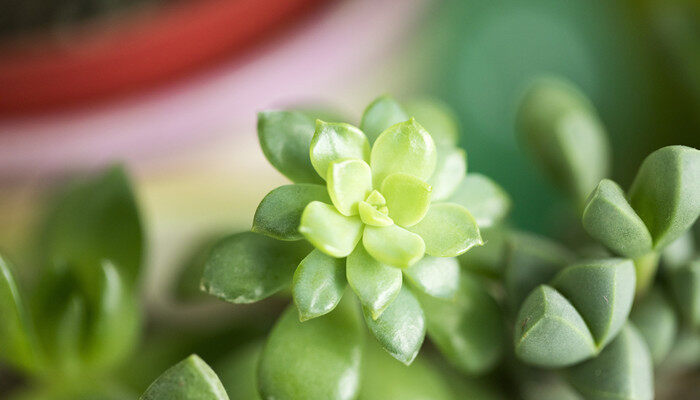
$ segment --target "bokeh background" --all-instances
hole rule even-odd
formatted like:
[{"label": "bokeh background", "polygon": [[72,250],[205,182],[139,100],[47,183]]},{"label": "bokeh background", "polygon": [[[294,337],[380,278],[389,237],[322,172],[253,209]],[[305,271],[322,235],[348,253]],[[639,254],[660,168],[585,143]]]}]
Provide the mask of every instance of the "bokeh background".
[{"label": "bokeh background", "polygon": [[[514,197],[513,225],[540,233],[556,236],[567,203],[540,175],[518,146],[514,131],[514,116],[519,95],[532,77],[556,73],[576,83],[596,106],[613,143],[613,177],[625,187],[644,156],[658,147],[678,143],[700,148],[700,3],[696,0],[443,0],[71,0],[61,1],[0,1],[0,249],[18,264],[31,265],[33,233],[51,189],[73,174],[98,170],[117,161],[124,164],[133,177],[148,236],[148,259],[143,295],[150,320],[185,327],[196,324],[225,326],[233,315],[275,315],[265,307],[236,307],[211,301],[179,302],[173,294],[181,268],[211,236],[249,229],[259,199],[286,180],[266,162],[256,141],[256,112],[269,108],[299,107],[321,109],[357,122],[366,104],[379,95],[389,93],[401,100],[428,96],[443,100],[456,111],[461,127],[461,143],[469,155],[469,170],[482,172],[501,184]],[[29,266],[19,274],[32,275]]]}]

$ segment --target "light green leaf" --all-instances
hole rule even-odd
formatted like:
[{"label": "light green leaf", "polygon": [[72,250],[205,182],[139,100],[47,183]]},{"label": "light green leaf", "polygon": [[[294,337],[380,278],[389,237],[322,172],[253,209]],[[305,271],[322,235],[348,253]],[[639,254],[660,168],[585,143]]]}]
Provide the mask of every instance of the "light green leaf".
[{"label": "light green leaf", "polygon": [[292,181],[298,183],[321,183],[322,181],[314,170],[309,155],[309,150],[315,127],[314,120],[300,112],[288,111],[265,111],[258,114],[258,121],[257,126],[260,145],[265,156],[276,169]]},{"label": "light green leaf", "polygon": [[632,262],[627,259],[606,259],[586,262],[568,267],[559,273],[552,282],[552,286],[558,290],[576,309],[584,319],[598,347],[602,348],[615,337],[626,321],[633,303],[635,291],[635,271]]},{"label": "light green leaf", "polygon": [[459,278],[460,270],[458,261],[454,258],[450,257],[439,257],[425,256],[421,260],[404,270],[405,275],[409,279],[411,283],[421,291],[431,296],[444,299],[453,299],[459,285]]},{"label": "light green leaf", "polygon": [[481,229],[492,227],[502,221],[510,211],[512,203],[510,196],[503,189],[503,188],[489,178],[481,174],[475,173],[469,173],[458,185],[455,191],[449,198],[449,202],[458,204],[466,208],[474,217],[477,223]]},{"label": "light green leaf", "polygon": [[400,173],[388,175],[381,185],[381,192],[385,198],[389,216],[395,223],[403,227],[408,227],[416,224],[424,217],[427,212],[430,205],[431,197],[431,187],[423,181],[411,175]]},{"label": "light green leaf", "polygon": [[425,337],[425,318],[422,308],[410,290],[404,287],[393,302],[387,308],[378,319],[374,320],[366,308],[364,313],[367,326],[372,333],[385,350],[395,358],[409,366],[417,355]]},{"label": "light green leaf", "polygon": [[660,288],[655,288],[646,295],[635,305],[630,317],[639,331],[648,346],[654,364],[658,364],[664,359],[671,349],[676,340],[676,336],[678,332],[678,319],[672,305]]},{"label": "light green leaf", "polygon": [[313,166],[321,178],[327,179],[330,164],[336,161],[347,159],[351,159],[369,161],[370,149],[369,141],[363,132],[357,128],[349,124],[343,123],[327,123],[317,119],[314,135],[310,145],[310,156]]},{"label": "light green leaf", "polygon": [[591,194],[585,204],[582,217],[583,227],[593,238],[617,254],[631,258],[639,257],[649,252],[652,247],[652,238],[644,223],[628,203],[622,190],[616,183],[610,180],[604,179],[598,185]]},{"label": "light green leaf", "polygon": [[[362,222],[368,225],[380,227],[385,226],[389,226],[394,224],[393,220],[385,213],[379,210],[385,210],[388,212],[386,205],[382,206],[375,206],[365,201],[361,201],[358,206],[359,214]],[[376,190],[374,192],[378,193]]]},{"label": "light green leaf", "polygon": [[396,173],[403,173],[411,175],[425,181],[434,173],[436,162],[436,149],[432,138],[424,128],[413,119],[396,124],[388,128],[378,137],[371,150],[370,163],[373,174],[373,183],[375,188],[380,187],[387,176]]},{"label": "light green leaf", "polygon": [[340,213],[346,216],[358,215],[358,203],[364,201],[372,190],[372,174],[369,165],[362,160],[350,159],[346,159],[331,162],[328,169],[328,173],[326,177],[328,192],[333,204]]},{"label": "light green leaf", "polygon": [[360,369],[364,336],[362,330],[359,314],[352,303],[343,302],[331,313],[302,323],[298,320],[295,308],[290,306],[277,322],[268,338],[261,357],[258,372],[258,382],[262,398],[267,400],[310,399],[347,400],[356,398],[360,384]]},{"label": "light green leaf", "polygon": [[326,314],[334,309],[341,299],[347,283],[345,276],[345,269],[344,260],[331,257],[316,249],[303,259],[294,273],[292,291],[294,301],[299,311],[299,318],[303,321]]},{"label": "light green leaf", "polygon": [[381,263],[367,253],[363,245],[358,245],[353,252],[347,258],[346,266],[347,272],[347,280],[351,287],[358,297],[363,306],[369,311],[373,319],[377,319],[397,296],[402,286],[402,274],[400,269]]},{"label": "light green leaf", "polygon": [[201,359],[195,355],[191,355],[186,359],[177,364],[166,371],[154,381],[140,398],[140,400],[227,400],[229,399],[223,386],[213,370]]},{"label": "light green leaf", "polygon": [[627,324],[613,342],[604,349],[597,357],[570,368],[566,372],[569,382],[588,400],[632,399],[637,400],[650,400],[654,398],[653,379],[653,368],[648,349],[637,331],[631,324]]},{"label": "light green leaf", "polygon": [[653,238],[655,249],[661,249],[682,235],[695,221],[700,213],[700,150],[683,146],[668,146],[655,151],[646,158],[639,169],[629,193],[631,205],[647,226]]},{"label": "light green leaf", "polygon": [[322,185],[306,184],[294,184],[281,186],[273,190],[264,197],[256,210],[253,222],[252,231],[266,235],[279,240],[299,240],[304,237],[298,231],[302,213],[306,206],[312,201],[317,201],[329,203],[331,201],[326,188]]},{"label": "light green leaf", "polygon": [[[457,121],[457,117],[448,105],[436,99],[414,99],[404,103],[404,108],[409,116],[414,118],[426,128],[433,138],[437,145],[456,146],[459,136],[459,131]],[[406,116],[402,121],[408,119]]]},{"label": "light green leaf", "polygon": [[318,249],[331,256],[336,257],[345,257],[351,253],[362,236],[363,226],[362,222],[358,216],[349,217],[341,214],[333,206],[317,201],[308,204],[302,215],[299,228],[299,232],[303,234],[306,239]]},{"label": "light green leaf", "polygon": [[425,245],[421,237],[396,225],[381,227],[367,225],[364,230],[363,239],[363,244],[368,253],[373,257],[382,263],[390,265],[399,268],[405,268],[415,263],[421,259],[425,252]]},{"label": "light green leaf", "polygon": [[453,194],[464,178],[466,174],[467,164],[466,152],[464,150],[450,146],[438,146],[436,150],[437,154],[436,168],[433,174],[427,182],[433,187],[432,196],[432,201],[446,200]]},{"label": "light green leaf", "polygon": [[232,235],[221,240],[212,250],[206,263],[201,285],[203,290],[224,300],[234,303],[249,303],[261,300],[275,293],[290,283],[295,269],[304,256],[311,250],[308,245],[303,242],[284,242],[251,232],[245,232]]},{"label": "light green leaf", "polygon": [[381,133],[393,125],[408,120],[409,116],[395,100],[388,95],[384,95],[374,100],[365,110],[362,117],[360,127],[372,143],[376,140]]},{"label": "light green leaf", "polygon": [[545,285],[539,285],[525,300],[516,319],[515,332],[515,353],[522,360],[534,365],[550,368],[557,368],[575,364],[596,354],[597,350],[592,335],[583,319],[571,303],[552,287]]},{"label": "light green leaf", "polygon": [[84,298],[74,293],[64,305],[63,309],[55,316],[53,320],[43,326],[48,327],[49,331],[45,333],[46,341],[49,344],[45,348],[49,349],[53,362],[52,367],[57,375],[67,377],[74,377],[78,375],[82,366],[82,356],[81,352],[85,337],[86,332],[84,328],[87,324],[87,306]]},{"label": "light green leaf", "polygon": [[460,264],[466,270],[481,275],[501,280],[504,275],[504,271],[506,264],[507,240],[509,232],[503,227],[498,226],[480,231],[485,245],[473,248],[469,251],[457,257]]},{"label": "light green leaf", "polygon": [[454,257],[464,253],[474,246],[482,246],[483,242],[476,222],[470,213],[462,206],[451,203],[431,204],[426,216],[417,224],[410,227],[410,231],[420,235],[425,242],[425,252],[429,255],[440,257]]},{"label": "light green leaf", "polygon": [[670,273],[670,285],[674,296],[683,316],[689,325],[695,328],[700,328],[700,258],[682,267],[678,268]]},{"label": "light green leaf", "polygon": [[695,253],[695,245],[693,235],[691,231],[687,231],[686,233],[666,246],[661,254],[661,259],[666,270],[672,270],[685,265],[691,262]]}]

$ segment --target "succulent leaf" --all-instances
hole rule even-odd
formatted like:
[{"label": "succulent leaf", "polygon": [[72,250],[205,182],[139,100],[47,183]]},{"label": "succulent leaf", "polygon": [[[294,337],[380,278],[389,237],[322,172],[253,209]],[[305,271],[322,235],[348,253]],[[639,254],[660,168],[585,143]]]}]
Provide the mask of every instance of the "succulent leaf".
[{"label": "succulent leaf", "polygon": [[362,131],[366,134],[370,142],[374,143],[381,133],[393,125],[408,120],[409,116],[403,109],[401,105],[389,96],[385,95],[374,100],[365,110],[362,116],[360,127]]},{"label": "succulent leaf", "polygon": [[425,244],[422,238],[418,235],[396,225],[384,226],[382,227],[367,225],[364,230],[362,241],[365,248],[369,254],[380,262],[386,264],[399,268],[405,268],[415,263],[421,259],[425,252]]},{"label": "succulent leaf", "polygon": [[670,273],[669,279],[672,292],[684,318],[691,327],[700,328],[700,259],[697,259],[683,267],[680,267]]},{"label": "succulent leaf", "polygon": [[381,263],[367,253],[362,245],[358,245],[353,252],[347,257],[346,266],[348,282],[364,307],[369,311],[372,318],[377,319],[391,303],[395,299],[402,287],[402,274],[400,269]]},{"label": "succulent leaf", "polygon": [[433,201],[447,200],[456,190],[466,175],[467,163],[466,151],[452,146],[443,146],[436,147],[437,158],[435,171],[427,182],[433,189],[431,197]]},{"label": "succulent leaf", "polygon": [[221,382],[214,372],[202,359],[195,355],[191,355],[186,359],[177,364],[166,371],[154,381],[140,398],[140,400],[230,400]]},{"label": "succulent leaf", "polygon": [[273,190],[265,196],[259,205],[255,213],[252,230],[254,232],[263,234],[279,240],[299,240],[304,238],[298,230],[303,210],[312,201],[331,203],[326,187],[313,184],[293,184],[281,186]]},{"label": "succulent leaf", "polygon": [[386,205],[388,209],[388,216],[397,224],[403,227],[409,227],[414,225],[420,221],[428,211],[431,199],[431,187],[423,181],[411,175],[400,173],[396,173],[386,177],[381,186],[381,192],[386,200]]},{"label": "succulent leaf", "polygon": [[472,215],[462,206],[451,203],[432,204],[424,218],[417,224],[408,229],[419,235],[425,242],[425,250],[426,254],[439,257],[454,257],[464,253],[473,247],[483,245],[483,241],[477,224]]},{"label": "succulent leaf", "polygon": [[469,173],[458,185],[455,191],[448,199],[449,202],[458,204],[466,208],[474,217],[477,223],[482,230],[493,226],[504,220],[511,208],[512,204],[512,200],[502,187],[484,175],[476,173]]},{"label": "succulent leaf", "polygon": [[327,179],[327,175],[329,171],[329,167],[333,162],[345,159],[352,159],[356,160],[369,161],[370,147],[368,140],[364,133],[357,128],[349,124],[343,123],[328,123],[317,120],[314,134],[310,146],[310,158],[313,166],[321,178]]},{"label": "succulent leaf", "polygon": [[363,224],[359,217],[355,216],[346,216],[337,211],[335,207],[318,201],[309,203],[302,214],[299,230],[309,242],[315,246],[316,248],[333,257],[345,257],[351,253],[362,236],[363,228]]},{"label": "succulent leaf", "polygon": [[655,288],[642,298],[634,307],[630,317],[639,331],[648,346],[654,364],[658,364],[664,359],[671,349],[675,342],[678,331],[678,319],[672,305],[660,288]]},{"label": "succulent leaf", "polygon": [[372,190],[372,177],[370,168],[368,164],[362,160],[348,159],[333,161],[329,166],[327,176],[327,182],[328,192],[335,208],[342,214],[346,216],[358,215],[358,206],[360,202],[364,201]]},{"label": "succulent leaf", "polygon": [[345,264],[343,259],[331,257],[316,249],[315,249],[302,260],[294,273],[292,287],[293,298],[299,312],[299,318],[303,321],[324,315],[333,310],[340,301],[347,285],[345,274]]},{"label": "succulent leaf", "polygon": [[456,116],[448,106],[440,101],[435,99],[414,99],[404,103],[404,108],[408,116],[400,121],[405,121],[409,116],[414,118],[422,124],[431,135],[437,145],[456,146],[459,138],[459,131]]},{"label": "succulent leaf", "polygon": [[421,260],[404,270],[404,274],[415,287],[424,293],[434,297],[445,299],[453,299],[459,286],[459,281],[460,269],[458,261],[452,257],[442,257],[424,256]]}]

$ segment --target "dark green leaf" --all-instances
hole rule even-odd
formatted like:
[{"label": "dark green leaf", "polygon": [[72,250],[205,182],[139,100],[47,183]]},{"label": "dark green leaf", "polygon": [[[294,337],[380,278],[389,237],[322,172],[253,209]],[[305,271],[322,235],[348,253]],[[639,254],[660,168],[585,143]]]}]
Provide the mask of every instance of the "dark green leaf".
[{"label": "dark green leaf", "polygon": [[255,213],[252,229],[253,232],[260,233],[281,240],[299,240],[303,238],[298,229],[303,211],[307,204],[312,201],[331,202],[325,186],[309,184],[294,184],[281,186],[273,190],[265,196],[259,205]]},{"label": "dark green leaf", "polygon": [[223,386],[214,372],[202,359],[195,355],[191,355],[186,359],[177,364],[166,371],[151,384],[146,391],[140,398],[140,400],[227,400],[229,399]]},{"label": "dark green leaf", "polygon": [[292,291],[294,301],[299,311],[299,318],[303,321],[326,314],[333,310],[340,300],[347,285],[345,274],[345,260],[329,256],[316,249],[303,259],[294,273]]}]

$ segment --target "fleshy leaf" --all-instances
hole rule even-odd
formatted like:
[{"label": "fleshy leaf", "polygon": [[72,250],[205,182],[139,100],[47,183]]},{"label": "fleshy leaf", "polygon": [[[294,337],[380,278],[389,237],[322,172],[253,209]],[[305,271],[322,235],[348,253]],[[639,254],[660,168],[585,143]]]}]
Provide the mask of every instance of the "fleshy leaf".
[{"label": "fleshy leaf", "polygon": [[310,158],[313,165],[319,176],[326,179],[329,171],[329,167],[333,162],[345,159],[351,159],[369,161],[370,147],[368,139],[362,131],[352,125],[344,123],[326,123],[317,119],[315,131],[310,146]]},{"label": "fleshy leaf", "polygon": [[140,398],[140,400],[227,400],[229,399],[223,386],[216,374],[202,359],[195,355],[191,355],[186,359],[177,364],[166,371],[154,381]]},{"label": "fleshy leaf", "polygon": [[362,222],[368,225],[380,227],[385,226],[389,226],[394,223],[392,219],[386,214],[381,212],[374,206],[370,204],[365,201],[361,201],[358,206],[359,214]]},{"label": "fleshy leaf", "polygon": [[421,237],[396,225],[381,227],[371,226],[369,225],[365,227],[363,237],[363,244],[368,253],[373,257],[382,263],[401,268],[405,268],[413,264],[422,258],[425,252],[425,245]]},{"label": "fleshy leaf", "polygon": [[462,149],[450,146],[438,146],[436,150],[437,158],[435,171],[427,182],[433,187],[432,198],[433,201],[446,200],[453,194],[464,178],[466,174],[467,164],[466,152]]},{"label": "fleshy leaf", "polygon": [[396,124],[388,128],[378,137],[371,150],[370,163],[373,174],[373,183],[375,188],[380,187],[387,176],[396,173],[403,173],[411,175],[425,181],[433,174],[436,163],[436,151],[434,141],[426,130],[413,119]]},{"label": "fleshy leaf", "polygon": [[431,188],[428,184],[412,175],[397,173],[388,176],[383,182],[381,186],[381,192],[385,198],[389,216],[395,223],[403,227],[408,227],[416,224],[423,218],[429,209],[431,198]]},{"label": "fleshy leaf", "polygon": [[674,270],[691,262],[695,253],[695,245],[693,235],[690,230],[683,235],[666,246],[661,254],[661,257],[665,270]]},{"label": "fleshy leaf", "polygon": [[655,248],[660,249],[681,236],[697,219],[700,211],[700,150],[683,146],[668,146],[655,151],[646,158],[639,169],[629,192],[630,203],[647,226],[653,239]]},{"label": "fleshy leaf", "polygon": [[288,111],[266,111],[258,114],[258,121],[257,126],[260,145],[265,156],[272,165],[280,172],[295,183],[321,183],[322,181],[314,170],[309,157],[309,150],[315,127],[314,120],[300,112]]},{"label": "fleshy leaf", "polygon": [[470,173],[461,181],[455,191],[449,199],[449,202],[458,204],[466,208],[474,217],[477,223],[481,229],[492,227],[502,221],[507,215],[511,208],[512,202],[510,196],[504,191],[502,187],[484,175],[476,173]]},{"label": "fleshy leaf", "polygon": [[558,290],[576,309],[585,321],[598,346],[602,347],[615,337],[627,319],[634,299],[635,289],[635,271],[632,262],[627,259],[607,259],[587,262],[567,267],[556,276],[552,282],[552,286]]},{"label": "fleshy leaf", "polygon": [[345,276],[345,269],[344,260],[329,256],[316,249],[303,259],[294,273],[292,291],[294,301],[299,311],[299,318],[303,321],[326,314],[334,309],[341,299],[347,284]]},{"label": "fleshy leaf", "polygon": [[690,263],[671,272],[669,279],[671,288],[674,296],[683,316],[690,326],[696,328],[700,328],[700,259],[696,259],[694,262]]},{"label": "fleshy leaf", "polygon": [[360,127],[372,143],[378,138],[381,133],[393,125],[408,120],[409,116],[395,100],[389,96],[385,95],[374,100],[365,110],[362,117]]},{"label": "fleshy leaf", "polygon": [[374,320],[366,308],[364,313],[367,326],[372,333],[385,350],[395,358],[405,364],[410,365],[418,353],[425,337],[425,318],[422,308],[410,290],[404,287],[393,302],[387,308],[378,319]]},{"label": "fleshy leaf", "polygon": [[251,232],[245,232],[232,235],[223,239],[214,246],[206,263],[201,283],[202,289],[211,294],[224,300],[234,303],[249,303],[261,300],[275,293],[290,283],[295,269],[304,256],[311,250],[305,242],[284,242]]},{"label": "fleshy leaf", "polygon": [[431,296],[444,299],[452,299],[457,291],[459,284],[459,280],[460,270],[458,261],[454,258],[450,257],[441,257],[425,256],[421,260],[404,270],[405,274],[412,284],[421,291]]},{"label": "fleshy leaf", "polygon": [[426,216],[417,224],[409,228],[411,231],[421,236],[425,242],[425,252],[429,255],[440,257],[454,257],[464,253],[474,246],[481,246],[483,243],[479,229],[476,222],[470,213],[462,206],[452,203],[431,204]]},{"label": "fleshy leaf", "polygon": [[252,229],[253,232],[260,233],[281,240],[299,240],[304,238],[298,231],[302,213],[306,206],[312,201],[331,202],[326,187],[312,184],[294,184],[281,186],[273,190],[265,196],[259,205],[255,213]]},{"label": "fleshy leaf", "polygon": [[539,285],[525,300],[516,319],[515,332],[515,353],[522,360],[534,365],[550,368],[557,368],[575,364],[596,354],[597,350],[592,335],[583,319],[571,303],[552,287],[545,285]]},{"label": "fleshy leaf", "polygon": [[480,231],[484,242],[484,246],[476,247],[458,257],[460,265],[469,271],[488,277],[502,279],[507,261],[506,257],[509,232],[503,227],[498,226]]},{"label": "fleshy leaf", "polygon": [[653,368],[648,349],[637,331],[631,324],[627,324],[613,342],[604,349],[597,357],[570,368],[566,372],[569,382],[587,399],[596,400],[623,399],[650,400],[654,398],[653,380]]},{"label": "fleshy leaf", "polygon": [[360,369],[364,337],[359,314],[354,306],[343,301],[332,313],[304,322],[298,320],[296,311],[293,306],[288,308],[278,320],[268,338],[262,353],[258,370],[258,383],[262,399],[313,399],[348,400],[356,398],[360,383]]},{"label": "fleshy leaf", "polygon": [[351,287],[358,297],[363,306],[369,311],[373,319],[377,319],[397,296],[402,286],[402,274],[400,269],[381,263],[367,253],[362,245],[358,245],[353,252],[347,258],[346,264],[347,276],[347,280]]},{"label": "fleshy leaf", "polygon": [[[404,108],[409,116],[414,118],[421,123],[431,135],[437,145],[456,146],[459,136],[459,132],[456,115],[452,111],[447,105],[440,101],[435,99],[415,99],[404,103]],[[402,121],[408,119],[406,116]]]},{"label": "fleshy leaf", "polygon": [[313,244],[316,248],[333,257],[345,257],[351,253],[362,235],[363,224],[358,216],[349,217],[341,214],[333,206],[320,202],[315,201],[310,203],[303,212],[300,225],[299,230],[309,242]]},{"label": "fleshy leaf", "polygon": [[591,236],[617,254],[631,258],[642,256],[652,249],[652,238],[643,222],[629,204],[622,189],[613,181],[605,179],[601,181],[588,198],[583,212],[582,219],[583,226]]},{"label": "fleshy leaf", "polygon": [[349,159],[330,162],[328,173],[326,177],[328,192],[335,208],[342,214],[346,216],[358,215],[358,203],[364,201],[372,190],[372,176],[370,168],[368,164],[362,160]]},{"label": "fleshy leaf", "polygon": [[678,319],[672,305],[661,290],[659,288],[655,288],[641,299],[634,307],[630,317],[644,339],[650,351],[651,356],[655,364],[661,363],[671,349],[675,342],[678,331]]}]

